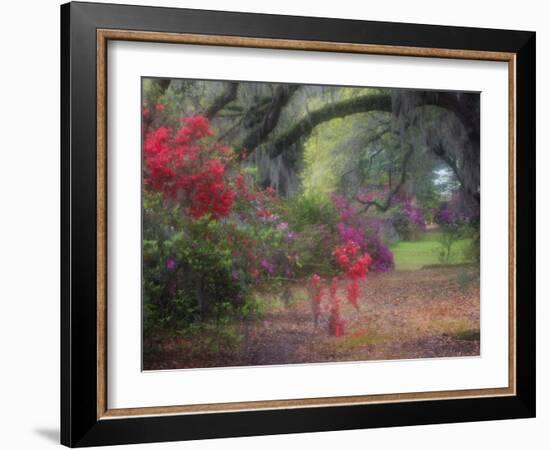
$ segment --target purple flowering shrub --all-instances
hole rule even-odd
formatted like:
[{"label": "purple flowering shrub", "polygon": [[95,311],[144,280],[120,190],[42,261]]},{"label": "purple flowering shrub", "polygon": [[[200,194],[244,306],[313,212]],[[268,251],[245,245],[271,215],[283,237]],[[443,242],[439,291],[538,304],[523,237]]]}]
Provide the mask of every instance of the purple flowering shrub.
[{"label": "purple flowering shrub", "polygon": [[365,234],[364,230],[359,227],[355,227],[342,222],[337,224],[337,229],[342,242],[352,241],[356,244],[363,250],[365,250],[366,246]]},{"label": "purple flowering shrub", "polygon": [[440,226],[453,227],[457,228],[466,225],[479,224],[480,214],[478,205],[474,205],[472,201],[467,201],[462,194],[458,191],[453,193],[448,201],[443,201],[435,210],[433,214],[435,222]]},{"label": "purple flowering shrub", "polygon": [[411,199],[407,198],[403,199],[397,198],[393,203],[391,218],[392,225],[395,230],[401,239],[406,240],[415,240],[421,232],[425,231],[426,225],[424,214],[422,209],[417,206]]},{"label": "purple flowering shrub", "polygon": [[339,213],[340,222],[336,226],[340,238],[342,242],[352,241],[359,246],[362,252],[367,253],[374,259],[369,269],[375,272],[386,272],[394,269],[394,261],[393,254],[389,248],[385,245],[382,238],[384,231],[385,221],[372,217],[370,218],[363,215],[344,197],[338,194],[332,194],[332,200]]},{"label": "purple flowering shrub", "polygon": [[409,200],[408,200],[403,203],[401,210],[405,217],[406,216],[410,223],[414,224],[418,229],[425,230],[426,226],[424,215],[422,209],[416,206]]},{"label": "purple flowering shrub", "polygon": [[366,249],[373,259],[373,262],[370,268],[375,272],[386,272],[394,269],[394,256],[391,250],[384,244],[379,236],[375,234],[367,241]]}]

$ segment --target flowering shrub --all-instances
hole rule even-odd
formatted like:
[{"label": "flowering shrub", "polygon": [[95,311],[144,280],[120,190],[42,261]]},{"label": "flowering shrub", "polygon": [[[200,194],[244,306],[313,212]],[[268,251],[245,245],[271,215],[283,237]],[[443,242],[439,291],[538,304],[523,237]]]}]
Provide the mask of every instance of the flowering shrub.
[{"label": "flowering shrub", "polygon": [[287,213],[289,223],[294,229],[299,232],[308,227],[322,225],[331,227],[338,222],[338,213],[332,202],[323,195],[315,195],[309,194],[305,195],[300,195],[287,201],[288,209]]},{"label": "flowering shrub", "polygon": [[356,211],[345,197],[337,193],[333,193],[331,197],[334,205],[337,209],[341,221],[345,222],[351,219],[356,215]]},{"label": "flowering shrub", "polygon": [[164,198],[178,203],[187,209],[190,216],[197,218],[209,215],[215,218],[227,216],[231,210],[235,195],[228,183],[226,173],[226,162],[229,158],[229,147],[217,142],[210,142],[208,138],[214,134],[206,117],[198,115],[183,118],[179,129],[175,131],[170,128],[163,126],[147,133],[144,140],[145,183],[153,189],[163,194]]},{"label": "flowering shrub", "polygon": [[350,282],[346,289],[348,301],[356,308],[359,308],[358,302],[359,290],[359,280],[365,278],[368,271],[368,267],[372,264],[372,259],[368,253],[360,254],[360,247],[354,242],[350,240],[344,245],[335,247],[334,253],[336,260],[345,276]]},{"label": "flowering shrub", "polygon": [[364,249],[366,246],[365,232],[361,228],[352,226],[342,222],[337,224],[337,229],[341,239],[344,242],[352,241],[353,242],[360,247]]},{"label": "flowering shrub", "polygon": [[406,240],[413,240],[417,238],[420,232],[425,231],[426,225],[423,211],[409,198],[398,198],[394,201],[394,205],[391,209],[391,224],[401,239]]},{"label": "flowering shrub", "polygon": [[295,271],[299,258],[296,246],[299,234],[292,229],[287,221],[281,218],[284,213],[280,200],[271,188],[257,189],[251,180],[240,173],[236,178],[236,196],[233,211],[233,216],[236,228],[248,234],[251,239],[242,246],[235,247],[235,253],[247,252],[249,261],[253,261],[255,266],[252,270],[257,283],[264,282],[278,284],[282,278],[289,279],[295,275]]},{"label": "flowering shrub", "polygon": [[323,196],[309,195],[297,195],[281,200],[278,196],[279,202],[271,204],[270,210],[275,210],[277,218],[276,227],[283,235],[285,245],[293,260],[293,276],[299,278],[304,277],[309,278],[313,272],[323,276],[333,275],[335,269],[331,256],[334,246],[340,241],[333,228],[337,220],[336,211],[330,200]]},{"label": "flowering shrub", "polygon": [[472,205],[471,201],[467,201],[461,194],[459,190],[453,193],[448,201],[443,201],[433,213],[435,222],[441,226],[454,227],[459,227],[464,225],[475,224],[479,224],[479,207]]},{"label": "flowering shrub", "polygon": [[360,188],[355,197],[360,201],[364,203],[373,201],[384,202],[388,195],[390,190],[390,185],[367,185]]},{"label": "flowering shrub", "polygon": [[[333,253],[336,261],[341,271],[341,275],[332,277],[332,279],[329,290],[329,308],[328,331],[329,335],[338,337],[344,334],[344,321],[341,317],[340,311],[341,305],[341,300],[338,291],[341,282],[345,283],[345,289],[347,300],[357,309],[359,309],[359,299],[360,289],[359,282],[367,276],[368,268],[372,262],[370,255],[366,254],[361,254],[360,249],[353,241],[349,241],[344,245],[336,246]],[[323,280],[316,272],[309,280],[309,288],[315,327],[317,327],[320,313],[322,300],[324,293]]]},{"label": "flowering shrub", "polygon": [[340,239],[337,233],[330,227],[321,223],[320,225],[310,225],[303,227],[301,231],[288,233],[293,239],[289,242],[289,246],[296,258],[294,268],[294,275],[299,278],[302,277],[309,277],[312,273],[316,273],[323,277],[333,276],[338,270],[333,260],[332,255],[335,246],[340,243]]},{"label": "flowering shrub", "polygon": [[372,259],[371,270],[378,272],[392,271],[394,267],[393,254],[383,242],[382,238],[384,222],[376,218],[369,218],[360,215],[358,211],[342,196],[338,194],[333,194],[332,197],[333,202],[339,213],[341,221],[336,227],[341,240],[344,243],[351,241],[357,245],[363,253],[368,253]]},{"label": "flowering shrub", "polygon": [[[204,218],[185,224],[185,232],[166,229],[162,234],[151,228],[149,217],[144,222],[143,263],[144,324],[145,328],[151,325],[183,329],[190,323],[200,323],[208,319],[224,316],[231,317],[238,315],[250,292],[232,277],[233,261],[228,236],[232,234],[231,228],[224,224]],[[152,206],[147,211],[147,215],[163,210]],[[183,218],[173,221],[183,229]],[[155,319],[158,315],[163,320]]]},{"label": "flowering shrub", "polygon": [[366,243],[366,248],[370,255],[372,255],[373,261],[370,268],[373,272],[385,272],[393,270],[395,266],[393,253],[382,241],[380,237],[376,234],[373,234]]},{"label": "flowering shrub", "polygon": [[425,230],[426,226],[423,211],[409,200],[407,200],[401,205],[401,210],[404,216],[408,219],[410,223],[414,224],[418,229]]},{"label": "flowering shrub", "polygon": [[[242,173],[232,176],[234,164],[228,147],[214,140],[214,133],[204,115],[183,118],[177,129],[161,125],[147,128],[144,135],[144,179],[146,188],[144,194],[144,301],[145,323],[182,329],[193,323],[201,323],[206,320],[236,317],[245,317],[257,310],[249,307],[253,288],[266,280],[279,275],[283,269],[288,276],[291,264],[280,244],[295,238],[291,229],[274,222],[277,218],[272,209],[276,202],[273,190],[258,190],[250,186]],[[155,108],[154,117],[158,117],[163,108]],[[148,123],[159,124],[157,119]],[[145,110],[144,117],[152,112]]]}]

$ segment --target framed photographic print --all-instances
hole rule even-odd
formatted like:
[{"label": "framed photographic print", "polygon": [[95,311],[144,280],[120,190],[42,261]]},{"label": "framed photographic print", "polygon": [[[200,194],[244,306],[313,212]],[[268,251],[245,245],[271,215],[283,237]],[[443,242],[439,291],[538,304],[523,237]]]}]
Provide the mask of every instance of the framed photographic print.
[{"label": "framed photographic print", "polygon": [[535,33],[528,32],[70,2],[61,7],[62,99],[62,194],[61,441],[70,447],[531,417],[535,416]]}]

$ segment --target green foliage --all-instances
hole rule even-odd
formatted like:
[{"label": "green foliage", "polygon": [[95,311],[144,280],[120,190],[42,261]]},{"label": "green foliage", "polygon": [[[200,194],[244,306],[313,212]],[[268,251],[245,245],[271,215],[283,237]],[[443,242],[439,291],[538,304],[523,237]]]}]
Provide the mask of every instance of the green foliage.
[{"label": "green foliage", "polygon": [[479,265],[480,261],[480,227],[479,224],[470,225],[465,234],[471,239],[469,244],[464,250],[464,256],[466,260],[470,261]]},{"label": "green foliage", "polygon": [[303,227],[300,233],[300,237],[294,244],[293,248],[298,256],[297,263],[295,271],[298,278],[311,276],[312,273],[316,273],[322,276],[331,276],[338,272],[332,253],[336,245],[340,244],[340,237],[328,227],[324,225],[309,225]]},{"label": "green foliage", "polygon": [[[146,226],[152,223],[144,220],[144,236],[156,235],[157,239],[143,239],[143,282],[144,328],[145,333],[159,329],[169,328],[181,330],[194,323],[199,323],[211,319],[219,322],[232,317],[241,317],[248,293],[247,285],[234,277],[235,262],[230,244],[235,234],[232,226],[205,218],[187,222],[184,227],[180,212],[180,219],[164,217],[156,231]],[[144,215],[162,216],[159,206],[151,197],[146,195],[144,203],[146,209]],[[169,208],[167,215],[172,215]]]},{"label": "green foliage", "polygon": [[317,195],[327,195],[336,191],[344,165],[346,160],[344,152],[335,150],[350,136],[353,125],[353,120],[334,119],[318,126],[307,140],[304,145],[303,157],[304,161],[304,169],[302,175],[302,179],[303,189],[306,196]]},{"label": "green foliage", "polygon": [[451,227],[443,226],[440,234],[439,245],[439,261],[446,264],[450,262],[453,255],[453,248],[458,241],[462,238],[462,234],[460,230],[455,227]]},{"label": "green foliage", "polygon": [[395,207],[391,208],[387,211],[387,216],[391,217],[391,222],[400,239],[407,241],[412,241],[417,239],[422,231],[415,225],[403,211],[400,205]]},{"label": "green foliage", "polygon": [[290,227],[297,231],[302,231],[310,225],[326,225],[330,227],[335,225],[338,220],[337,210],[328,196],[320,193],[312,193],[308,194],[298,195],[288,200],[287,204],[288,210],[288,218]]},{"label": "green foliage", "polygon": [[472,224],[470,225],[465,225],[462,230],[462,235],[468,239],[467,244],[463,246],[463,256],[465,261],[472,263],[470,267],[463,268],[457,275],[457,281],[462,291],[467,293],[471,287],[479,284],[480,270],[480,229],[479,224]]},{"label": "green foliage", "polygon": [[[430,173],[425,173],[419,170],[415,175],[419,172],[421,176],[415,176],[414,180],[415,196],[418,205],[422,210],[427,221],[432,222],[433,220],[433,216],[432,212],[438,207],[441,202],[441,194],[439,186],[436,185],[434,181],[433,171]],[[427,165],[425,161],[423,165]]]},{"label": "green foliage", "polygon": [[301,194],[288,199],[285,205],[289,228],[297,232],[299,237],[292,241],[289,253],[294,254],[297,260],[293,269],[296,277],[310,276],[313,272],[323,275],[332,275],[336,269],[333,264],[332,252],[335,246],[340,243],[338,235],[334,229],[338,220],[338,214],[333,202],[324,194]]},{"label": "green foliage", "polygon": [[[440,246],[439,251],[439,258],[442,263],[447,263],[454,259],[462,257],[463,260],[474,263],[479,265],[480,257],[480,235],[479,224],[471,225],[461,225],[452,224],[441,226],[441,230],[439,242]],[[457,242],[468,240],[468,244],[455,249]],[[462,253],[456,256],[454,252]]]},{"label": "green foliage", "polygon": [[455,333],[455,335],[456,339],[463,340],[471,341],[480,340],[480,331],[478,330],[466,330]]}]

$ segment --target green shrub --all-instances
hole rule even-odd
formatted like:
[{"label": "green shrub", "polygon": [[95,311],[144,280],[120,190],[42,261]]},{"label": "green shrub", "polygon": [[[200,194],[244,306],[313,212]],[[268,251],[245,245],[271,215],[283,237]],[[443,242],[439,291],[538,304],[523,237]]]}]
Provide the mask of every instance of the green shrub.
[{"label": "green shrub", "polygon": [[419,234],[418,227],[402,212],[401,208],[392,208],[393,210],[390,214],[392,224],[400,239],[406,241],[411,241],[416,240]]},{"label": "green shrub", "polygon": [[[224,223],[203,219],[180,224],[183,231],[175,232],[169,228],[159,233],[159,240],[143,240],[143,280],[144,332],[152,331],[155,327],[164,328],[181,329],[192,323],[198,323],[210,320],[220,321],[238,315],[247,295],[247,284],[234,277],[235,261],[232,254],[231,239],[232,227]],[[172,233],[168,238],[162,239],[162,235]]]},{"label": "green shrub", "polygon": [[313,272],[323,276],[335,275],[338,271],[338,267],[335,264],[332,253],[336,245],[340,244],[340,237],[332,228],[326,225],[309,225],[303,227],[293,245],[292,251],[299,256],[296,263],[296,277],[310,276]]},{"label": "green shrub", "polygon": [[334,226],[338,220],[338,216],[337,211],[332,202],[326,195],[318,195],[310,194],[297,196],[287,202],[289,224],[293,230],[300,232],[310,225],[323,225]]},{"label": "green shrub", "polygon": [[471,239],[469,245],[465,248],[464,252],[464,256],[465,260],[475,263],[479,265],[480,261],[480,228],[479,224],[469,226],[465,233]]}]

